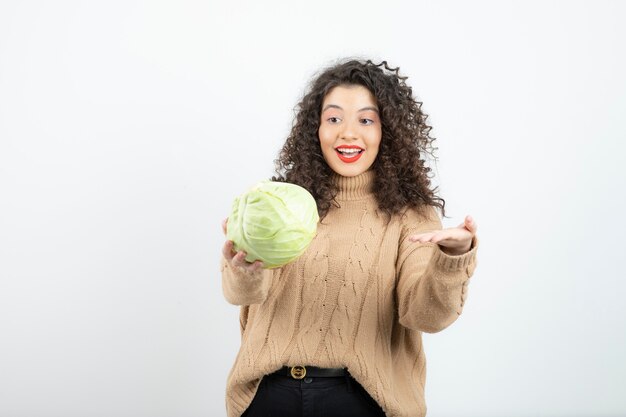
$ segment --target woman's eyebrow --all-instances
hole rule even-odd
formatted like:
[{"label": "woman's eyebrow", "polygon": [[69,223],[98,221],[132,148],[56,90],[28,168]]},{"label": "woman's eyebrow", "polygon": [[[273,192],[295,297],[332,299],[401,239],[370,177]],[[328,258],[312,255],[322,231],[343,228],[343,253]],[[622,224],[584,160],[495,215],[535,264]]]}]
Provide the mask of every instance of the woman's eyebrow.
[{"label": "woman's eyebrow", "polygon": [[325,106],[322,111],[324,112],[325,111],[330,108],[335,108],[340,110],[344,110],[339,106],[334,104],[329,104]]},{"label": "woman's eyebrow", "polygon": [[[335,109],[343,110],[343,108],[337,105],[333,104],[328,104],[323,108],[323,112],[330,108],[337,108]],[[358,112],[366,111],[368,110],[373,111],[377,113],[379,113],[378,109],[375,107],[367,106],[369,107],[365,107],[358,110]]]},{"label": "woman's eyebrow", "polygon": [[362,109],[358,110],[360,112],[369,110],[372,111],[376,112],[378,114],[379,112],[377,108],[375,107],[367,106],[369,107],[360,108]]}]

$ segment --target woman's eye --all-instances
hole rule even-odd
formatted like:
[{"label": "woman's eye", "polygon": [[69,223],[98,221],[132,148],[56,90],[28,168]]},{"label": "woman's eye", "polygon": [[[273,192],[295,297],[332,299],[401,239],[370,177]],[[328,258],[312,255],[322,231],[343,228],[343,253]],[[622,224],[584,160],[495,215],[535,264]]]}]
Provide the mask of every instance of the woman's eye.
[{"label": "woman's eye", "polygon": [[365,125],[370,125],[374,123],[375,122],[371,119],[361,119],[361,123]]},{"label": "woman's eye", "polygon": [[332,117],[328,118],[328,120],[330,123],[337,123],[339,120],[339,118],[335,117]]}]

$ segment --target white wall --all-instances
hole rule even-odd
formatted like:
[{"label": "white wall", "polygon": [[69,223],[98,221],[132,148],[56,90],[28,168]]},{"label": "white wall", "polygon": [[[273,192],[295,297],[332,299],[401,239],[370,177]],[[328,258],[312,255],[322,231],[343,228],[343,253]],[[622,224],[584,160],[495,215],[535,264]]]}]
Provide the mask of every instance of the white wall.
[{"label": "white wall", "polygon": [[443,225],[456,226],[467,213],[476,217],[482,246],[464,314],[453,326],[438,334],[424,336],[428,361],[427,399],[430,416],[606,416],[626,414],[625,378],[626,324],[624,254],[626,102],[625,3],[616,1],[433,2],[357,1],[282,2],[138,1],[12,1],[0,2],[0,417],[115,417],[224,416],[224,385],[239,345],[238,310],[222,299],[218,261],[223,238],[220,227],[234,197],[247,187],[273,173],[273,162],[290,126],[294,106],[315,70],[342,56],[373,57],[400,66],[430,116],[439,149],[438,180],[451,217]]}]

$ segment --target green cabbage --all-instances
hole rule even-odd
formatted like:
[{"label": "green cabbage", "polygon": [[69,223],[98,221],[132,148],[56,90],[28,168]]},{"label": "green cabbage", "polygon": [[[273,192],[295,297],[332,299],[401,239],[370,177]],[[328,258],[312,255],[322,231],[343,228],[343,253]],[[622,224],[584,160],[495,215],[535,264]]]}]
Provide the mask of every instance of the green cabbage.
[{"label": "green cabbage", "polygon": [[234,200],[231,213],[228,219],[227,230],[227,239],[233,241],[235,250],[242,250],[247,253],[246,261],[251,262],[261,260],[266,268],[274,268],[282,266],[294,260],[302,254],[315,236],[319,219],[316,202],[313,197],[306,189],[290,183],[267,181],[262,181],[245,193]]}]

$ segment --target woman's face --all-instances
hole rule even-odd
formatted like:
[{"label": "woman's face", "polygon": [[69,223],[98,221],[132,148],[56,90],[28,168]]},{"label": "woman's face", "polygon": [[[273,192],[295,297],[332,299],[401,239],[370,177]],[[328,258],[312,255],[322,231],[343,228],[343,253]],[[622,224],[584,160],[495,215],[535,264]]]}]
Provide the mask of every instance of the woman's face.
[{"label": "woman's face", "polygon": [[374,97],[367,88],[359,85],[344,85],[333,88],[323,99],[320,125],[318,133],[321,149],[325,160],[334,172],[340,175],[349,177],[358,175],[366,171],[371,167],[377,156],[382,135],[382,130],[378,107]]}]

